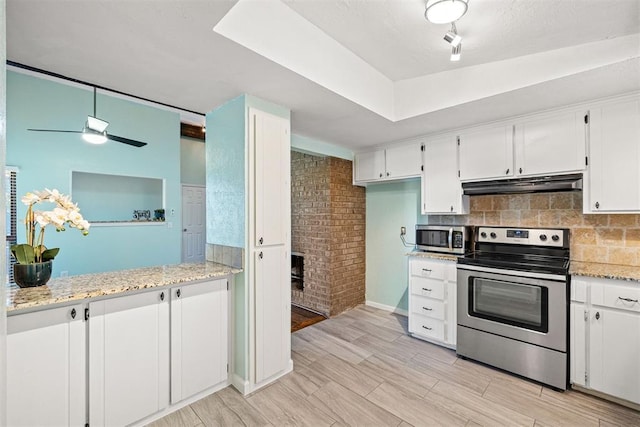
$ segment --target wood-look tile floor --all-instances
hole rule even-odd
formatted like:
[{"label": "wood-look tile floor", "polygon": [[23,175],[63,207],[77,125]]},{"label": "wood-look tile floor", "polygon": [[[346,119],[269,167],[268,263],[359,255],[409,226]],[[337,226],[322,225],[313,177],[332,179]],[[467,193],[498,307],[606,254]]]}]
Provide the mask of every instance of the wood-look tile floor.
[{"label": "wood-look tile floor", "polygon": [[640,413],[613,403],[575,391],[557,392],[545,387],[471,361],[458,358],[454,352],[407,336],[407,318],[366,306],[360,306],[338,316],[310,326],[292,334],[294,371],[265,388],[245,398],[230,386],[156,422],[152,426],[298,426],[343,426],[350,425],[373,426],[497,426],[640,426]]}]

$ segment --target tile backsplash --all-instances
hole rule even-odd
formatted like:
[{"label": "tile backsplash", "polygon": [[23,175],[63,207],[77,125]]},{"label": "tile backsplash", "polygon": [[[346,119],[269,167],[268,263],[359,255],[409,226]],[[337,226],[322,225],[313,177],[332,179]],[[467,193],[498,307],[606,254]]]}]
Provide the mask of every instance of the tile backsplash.
[{"label": "tile backsplash", "polygon": [[428,223],[435,224],[481,225],[536,227],[558,227],[571,229],[571,260],[636,266],[640,266],[640,215],[632,214],[582,214],[582,192],[535,193],[533,194],[472,196],[470,200],[470,213],[466,215],[428,215]]}]

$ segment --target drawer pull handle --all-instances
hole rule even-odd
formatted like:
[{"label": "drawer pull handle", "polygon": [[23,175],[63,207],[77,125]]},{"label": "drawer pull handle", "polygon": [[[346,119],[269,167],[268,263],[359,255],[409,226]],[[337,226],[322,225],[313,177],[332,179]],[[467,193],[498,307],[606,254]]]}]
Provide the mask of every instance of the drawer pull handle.
[{"label": "drawer pull handle", "polygon": [[425,310],[427,311],[431,311],[434,309],[426,307],[421,307]]},{"label": "drawer pull handle", "polygon": [[638,299],[634,299],[621,297],[618,297],[618,299],[629,302],[637,303],[639,302]]},{"label": "drawer pull handle", "polygon": [[424,291],[431,292],[432,290],[433,289],[423,288],[421,289]]},{"label": "drawer pull handle", "polygon": [[422,267],[422,271],[426,272],[430,272],[432,271],[431,269],[423,268]]},{"label": "drawer pull handle", "polygon": [[423,325],[422,327],[427,330],[433,330],[431,329],[433,328],[429,327]]}]

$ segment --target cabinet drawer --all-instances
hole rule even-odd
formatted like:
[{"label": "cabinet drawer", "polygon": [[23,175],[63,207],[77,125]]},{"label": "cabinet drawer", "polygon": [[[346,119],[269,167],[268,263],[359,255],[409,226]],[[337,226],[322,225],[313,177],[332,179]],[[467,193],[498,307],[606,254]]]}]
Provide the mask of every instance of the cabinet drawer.
[{"label": "cabinet drawer", "polygon": [[605,282],[603,283],[593,283],[591,291],[592,298],[591,303],[595,305],[614,308],[636,312],[640,312],[640,287],[636,286],[619,286]]},{"label": "cabinet drawer", "polygon": [[411,295],[411,308],[412,314],[423,315],[432,318],[441,320],[445,320],[445,315],[444,302],[428,298],[421,297]]},{"label": "cabinet drawer", "polygon": [[414,334],[430,338],[441,341],[444,341],[444,321],[433,319],[427,317],[416,315],[410,315],[410,332],[414,333]]},{"label": "cabinet drawer", "polygon": [[440,300],[444,300],[444,282],[437,280],[415,277],[411,277],[410,281],[411,283],[411,293],[415,295],[427,297]]},{"label": "cabinet drawer", "polygon": [[425,260],[414,260],[411,264],[411,275],[417,277],[430,278],[434,279],[445,280],[446,276],[447,269],[447,265],[445,262],[441,262]]}]

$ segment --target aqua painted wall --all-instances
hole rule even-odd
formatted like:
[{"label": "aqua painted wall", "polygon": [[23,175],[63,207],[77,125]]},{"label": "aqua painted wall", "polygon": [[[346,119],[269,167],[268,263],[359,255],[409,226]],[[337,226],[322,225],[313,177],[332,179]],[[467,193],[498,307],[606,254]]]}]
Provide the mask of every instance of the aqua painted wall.
[{"label": "aqua painted wall", "polygon": [[291,144],[292,150],[308,154],[330,156],[352,161],[354,157],[354,153],[350,150],[327,142],[300,135],[292,134],[291,139]]},{"label": "aqua painted wall", "polygon": [[[65,270],[71,275],[157,265],[179,263],[181,258],[181,244],[180,221],[181,216],[179,114],[104,95],[97,95],[97,116],[110,122],[108,131],[113,134],[143,141],[150,144],[140,149],[113,142],[102,145],[92,145],[84,142],[78,134],[30,132],[26,128],[40,128],[81,130],[88,115],[93,113],[93,95],[91,91],[14,72],[7,72],[7,165],[18,166],[17,190],[19,198],[26,192],[46,188],[56,188],[63,193],[70,194],[72,171],[76,171],[164,179],[167,223],[159,226],[125,226],[93,227],[89,235],[85,237],[72,228],[61,234],[49,229],[44,243],[50,247],[60,247],[61,251],[54,261],[54,276]],[[26,208],[19,202],[18,219],[24,218]],[[24,228],[18,225],[18,240],[24,240]]]},{"label": "aqua painted wall", "polygon": [[198,140],[186,138],[181,138],[180,143],[180,160],[181,184],[200,185],[204,186],[206,182],[206,162],[205,143]]},{"label": "aqua painted wall", "polygon": [[371,302],[406,311],[408,307],[407,297],[408,281],[408,260],[406,254],[413,249],[404,246],[400,239],[400,227],[404,225],[407,229],[407,240],[413,241],[412,233],[417,223],[427,223],[427,217],[420,214],[420,179],[415,179],[410,181],[369,185],[366,190],[366,300]]}]

